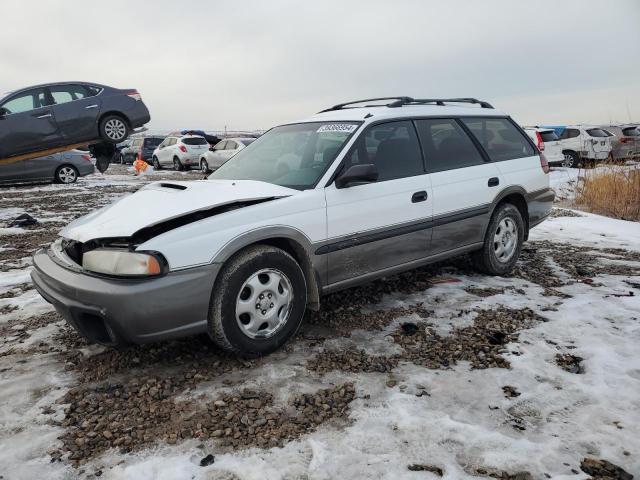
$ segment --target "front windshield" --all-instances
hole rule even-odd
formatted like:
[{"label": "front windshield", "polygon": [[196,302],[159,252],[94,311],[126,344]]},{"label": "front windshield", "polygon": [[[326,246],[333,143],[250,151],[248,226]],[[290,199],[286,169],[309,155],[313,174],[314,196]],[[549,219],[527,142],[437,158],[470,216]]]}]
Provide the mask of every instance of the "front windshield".
[{"label": "front windshield", "polygon": [[256,180],[301,190],[313,188],[350,137],[358,128],[359,122],[314,122],[279,126],[272,129],[257,139],[226,162],[208,178],[212,179],[241,180]]}]

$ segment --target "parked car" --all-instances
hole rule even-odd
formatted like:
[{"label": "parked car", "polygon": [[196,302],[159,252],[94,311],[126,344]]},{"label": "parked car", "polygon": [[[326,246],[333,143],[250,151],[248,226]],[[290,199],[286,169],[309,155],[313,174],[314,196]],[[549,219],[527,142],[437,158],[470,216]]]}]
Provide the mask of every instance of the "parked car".
[{"label": "parked car", "polygon": [[119,159],[121,164],[132,164],[139,156],[148,163],[152,164],[151,159],[155,150],[163,141],[165,137],[163,136],[147,136],[143,137],[137,137],[133,138],[129,146],[126,147],[121,150]]},{"label": "parked car", "polygon": [[525,127],[524,130],[534,142],[540,151],[543,152],[545,157],[550,165],[560,165],[567,166],[567,162],[565,158],[559,138],[553,129],[537,127]]},{"label": "parked car", "polygon": [[222,140],[212,147],[207,151],[203,153],[200,159],[200,168],[204,173],[218,168],[236,154],[254,141],[254,138],[230,138]]},{"label": "parked car", "polygon": [[476,99],[418,100],[404,97],[361,101],[337,105],[300,122],[274,127],[202,181],[163,181],[150,184],[109,206],[70,223],[50,248],[35,253],[32,278],[38,291],[87,339],[104,344],[141,343],[206,332],[222,349],[246,355],[262,355],[277,349],[298,330],[306,308],[319,309],[321,295],[469,252],[477,268],[489,274],[506,275],[512,270],[530,230],[550,214],[555,192],[549,188],[548,165],[526,133],[507,115]]},{"label": "parked car", "polygon": [[570,167],[576,167],[588,163],[595,163],[609,158],[612,148],[611,137],[599,127],[593,126],[567,126],[559,137],[563,153],[565,156],[565,166]]},{"label": "parked car", "polygon": [[200,156],[209,149],[209,144],[203,136],[186,134],[188,135],[171,135],[165,138],[161,144],[153,151],[152,158],[152,165],[158,170],[171,165],[175,170],[180,171],[186,169],[199,168]]},{"label": "parked car", "polygon": [[94,167],[90,155],[86,152],[75,150],[58,153],[47,156],[0,165],[0,184],[27,182],[50,181],[67,184],[73,183],[77,181],[78,177],[86,176],[94,172]]},{"label": "parked car", "polygon": [[625,125],[601,127],[603,130],[612,134],[612,155],[615,160],[623,160],[632,159],[640,157],[640,129],[635,125]]},{"label": "parked car", "polygon": [[126,139],[130,131],[147,123],[150,119],[149,112],[136,89],[118,89],[102,85],[83,82],[65,82],[35,86],[19,90],[6,95],[0,101],[0,158],[8,157],[88,141],[100,139],[116,145]]}]

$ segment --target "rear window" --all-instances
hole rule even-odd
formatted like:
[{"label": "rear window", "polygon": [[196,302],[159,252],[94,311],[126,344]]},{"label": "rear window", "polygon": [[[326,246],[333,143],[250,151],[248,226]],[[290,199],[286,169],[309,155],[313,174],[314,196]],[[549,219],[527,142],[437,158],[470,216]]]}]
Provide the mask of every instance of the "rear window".
[{"label": "rear window", "polygon": [[624,136],[631,136],[635,137],[640,136],[640,130],[636,127],[630,127],[622,129],[622,132]]},{"label": "rear window", "polygon": [[161,144],[163,140],[162,138],[147,138],[144,140],[145,146],[150,147],[155,147]]},{"label": "rear window", "polygon": [[554,141],[558,140],[559,138],[555,132],[553,131],[541,131],[540,134],[543,142],[547,142]]},{"label": "rear window", "polygon": [[471,131],[478,141],[484,148],[492,161],[503,161],[528,157],[536,155],[534,148],[525,136],[506,118],[465,118],[461,120]]},{"label": "rear window", "polygon": [[599,128],[592,128],[594,129],[590,129],[586,130],[590,137],[608,137],[609,135],[603,130]]},{"label": "rear window", "polygon": [[204,138],[200,137],[192,137],[188,138],[184,138],[181,140],[183,144],[190,145],[205,145],[208,143],[207,142]]},{"label": "rear window", "polygon": [[240,142],[246,146],[250,144],[256,140],[252,138],[250,139],[241,139]]}]

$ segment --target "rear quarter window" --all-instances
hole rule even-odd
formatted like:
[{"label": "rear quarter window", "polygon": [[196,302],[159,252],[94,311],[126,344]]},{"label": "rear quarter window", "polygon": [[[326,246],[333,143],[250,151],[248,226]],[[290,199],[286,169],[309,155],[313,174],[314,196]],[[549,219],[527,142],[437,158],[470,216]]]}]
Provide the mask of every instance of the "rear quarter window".
[{"label": "rear quarter window", "polygon": [[465,118],[461,120],[469,129],[487,153],[491,161],[503,161],[534,156],[536,152],[526,136],[521,131],[517,129],[509,119],[503,118]]}]

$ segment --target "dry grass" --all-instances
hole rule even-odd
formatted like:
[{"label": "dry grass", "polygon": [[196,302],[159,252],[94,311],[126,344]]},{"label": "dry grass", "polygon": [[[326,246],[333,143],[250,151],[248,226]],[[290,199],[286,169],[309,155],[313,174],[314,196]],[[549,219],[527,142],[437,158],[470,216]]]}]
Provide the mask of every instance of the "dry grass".
[{"label": "dry grass", "polygon": [[580,178],[576,190],[576,203],[585,209],[594,213],[625,220],[640,221],[640,169],[634,168],[630,169],[617,165],[609,164],[604,170],[592,171]]}]

